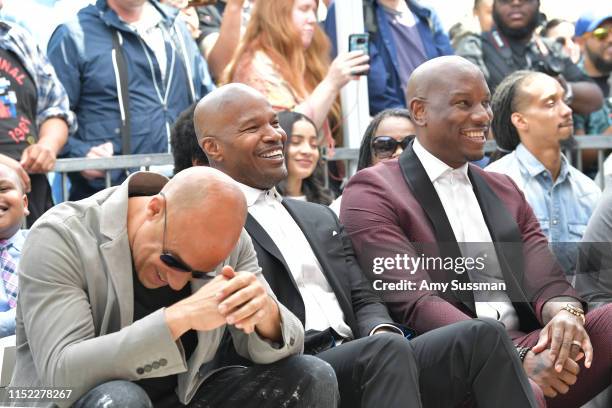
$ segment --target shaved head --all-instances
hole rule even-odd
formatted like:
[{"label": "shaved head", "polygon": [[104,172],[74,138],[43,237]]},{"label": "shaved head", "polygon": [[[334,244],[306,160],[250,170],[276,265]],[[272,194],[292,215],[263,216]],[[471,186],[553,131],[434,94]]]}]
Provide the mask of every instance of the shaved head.
[{"label": "shaved head", "polygon": [[[240,238],[246,218],[247,209],[245,197],[234,181],[226,175],[215,169],[203,166],[196,166],[177,173],[163,188],[160,194],[152,196],[142,196],[130,197],[128,205],[128,236],[137,275],[143,285],[151,289],[169,285],[174,290],[180,290],[191,278],[191,274],[184,271],[212,271],[230,255]],[[186,266],[181,272],[161,261],[160,254],[169,254]]]},{"label": "shaved head", "polygon": [[461,73],[478,74],[484,77],[478,67],[464,58],[457,56],[443,56],[426,61],[415,69],[412,73],[407,84],[406,99],[409,109],[411,104],[411,100],[415,98],[423,99],[427,99],[430,94],[439,90],[453,87],[456,83],[457,74]]},{"label": "shaved head", "polygon": [[484,154],[484,146],[492,117],[490,102],[491,96],[483,74],[478,67],[462,57],[454,56],[445,56],[432,59],[422,64],[414,70],[407,85],[406,98],[411,117],[416,129],[416,139],[425,149],[452,168],[457,168],[469,161],[479,160]]},{"label": "shaved head", "polygon": [[13,184],[17,187],[22,194],[25,194],[25,189],[21,180],[16,171],[4,164],[0,164],[0,178],[5,178],[10,179]]},{"label": "shaved head", "polygon": [[263,95],[255,89],[240,83],[231,83],[215,89],[200,100],[197,105],[194,112],[194,126],[200,147],[203,137],[222,137],[226,132],[227,125],[232,121],[236,119],[234,115],[227,115],[227,113],[239,109],[243,98],[256,98],[265,99]]},{"label": "shaved head", "polygon": [[199,145],[205,153],[211,166],[225,173],[242,184],[259,189],[268,189],[276,185],[287,176],[287,172],[284,159],[284,147],[287,137],[284,131],[279,124],[277,114],[265,97],[258,91],[244,84],[232,83],[218,88],[204,97],[197,105],[194,114],[194,124]]}]

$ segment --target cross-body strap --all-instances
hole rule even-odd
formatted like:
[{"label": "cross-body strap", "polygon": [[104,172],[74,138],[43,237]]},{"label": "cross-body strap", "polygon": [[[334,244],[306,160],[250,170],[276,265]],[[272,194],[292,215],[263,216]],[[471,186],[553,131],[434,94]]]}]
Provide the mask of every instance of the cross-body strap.
[{"label": "cross-body strap", "polygon": [[121,35],[118,30],[113,29],[112,37],[113,41],[113,52],[112,50],[113,63],[117,80],[117,89],[121,118],[121,126],[120,131],[122,142],[122,154],[126,155],[131,153],[131,140],[130,119],[129,98],[127,63],[121,47],[122,40]]}]

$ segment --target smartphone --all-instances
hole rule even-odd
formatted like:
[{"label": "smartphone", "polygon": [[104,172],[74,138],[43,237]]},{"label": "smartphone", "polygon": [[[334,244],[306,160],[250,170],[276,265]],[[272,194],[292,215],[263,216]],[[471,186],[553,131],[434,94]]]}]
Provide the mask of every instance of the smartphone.
[{"label": "smartphone", "polygon": [[370,37],[368,33],[361,33],[357,34],[349,34],[349,51],[354,51],[359,50],[363,51],[367,55],[369,55],[369,37]]},{"label": "smartphone", "polygon": [[[356,34],[349,34],[349,52],[358,50],[363,51],[367,55],[369,55],[369,37],[370,37],[368,33],[360,33]],[[369,71],[364,71],[356,75],[367,75]]]}]

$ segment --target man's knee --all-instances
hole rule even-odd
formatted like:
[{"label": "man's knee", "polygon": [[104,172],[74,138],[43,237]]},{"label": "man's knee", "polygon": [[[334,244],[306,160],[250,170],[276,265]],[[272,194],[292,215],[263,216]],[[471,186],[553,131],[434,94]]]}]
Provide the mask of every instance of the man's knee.
[{"label": "man's knee", "polygon": [[152,402],[143,388],[132,382],[121,380],[116,380],[101,384],[92,389],[79,399],[74,405],[75,408],[153,408]]},{"label": "man's knee", "polygon": [[297,356],[288,357],[286,369],[290,372],[292,377],[297,378],[303,377],[308,380],[315,380],[323,387],[328,386],[337,387],[337,382],[334,370],[330,364],[316,357],[308,355],[301,355]]},{"label": "man's knee", "polygon": [[505,326],[496,320],[489,318],[480,318],[460,323],[463,325],[466,332],[470,333],[475,342],[475,345],[482,346],[491,346],[499,342],[500,340],[505,341],[509,341],[509,337],[505,329]]},{"label": "man's knee", "polygon": [[[337,379],[334,370],[330,364],[316,357],[308,355],[291,356],[286,361],[285,369],[288,370],[287,378],[292,378],[299,386],[295,388],[301,390],[301,395],[297,396],[302,402],[309,401],[318,406],[336,406],[340,399],[339,395]],[[303,404],[299,406],[309,406]]]}]

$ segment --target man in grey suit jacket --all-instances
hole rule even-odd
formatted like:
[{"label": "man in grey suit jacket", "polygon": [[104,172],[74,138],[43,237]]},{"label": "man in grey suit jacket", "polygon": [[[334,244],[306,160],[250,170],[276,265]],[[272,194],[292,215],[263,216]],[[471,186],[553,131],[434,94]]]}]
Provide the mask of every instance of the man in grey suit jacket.
[{"label": "man in grey suit jacket", "polygon": [[[243,228],[246,212],[245,198],[229,177],[214,169],[187,169],[171,180],[154,173],[135,173],[120,186],[109,188],[83,201],[63,203],[46,213],[31,231],[23,252],[17,320],[17,361],[11,387],[61,387],[72,391],[51,402],[46,394],[43,402],[80,407],[137,407],[190,405],[205,406],[280,406],[290,401],[300,406],[336,406],[338,393],[334,373],[327,363],[305,356],[291,356],[302,352],[303,330],[298,319],[276,300],[262,276],[252,244]],[[237,353],[256,365],[249,367],[230,367],[219,349],[225,331],[230,333]],[[21,395],[17,392],[8,392],[14,403]]]}]

